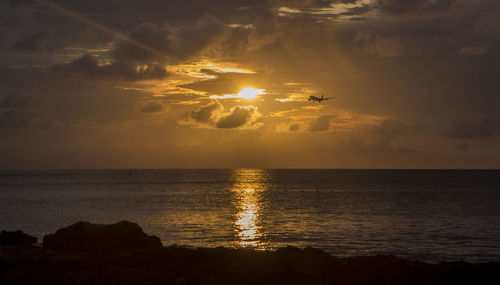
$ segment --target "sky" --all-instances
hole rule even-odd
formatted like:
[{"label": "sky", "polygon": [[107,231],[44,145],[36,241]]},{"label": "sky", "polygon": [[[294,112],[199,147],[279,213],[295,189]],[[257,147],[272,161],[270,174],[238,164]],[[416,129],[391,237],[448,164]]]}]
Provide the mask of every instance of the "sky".
[{"label": "sky", "polygon": [[[212,0],[161,1],[157,0],[0,0],[0,169],[133,168],[500,168],[500,95],[498,89],[500,74],[500,0]],[[307,101],[308,96],[333,97],[320,103]]]}]

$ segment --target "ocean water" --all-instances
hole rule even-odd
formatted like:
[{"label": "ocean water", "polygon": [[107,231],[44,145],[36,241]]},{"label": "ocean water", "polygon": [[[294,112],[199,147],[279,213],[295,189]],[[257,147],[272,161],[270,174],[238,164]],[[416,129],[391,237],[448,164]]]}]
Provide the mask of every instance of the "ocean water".
[{"label": "ocean water", "polygon": [[500,261],[500,170],[295,170],[231,169],[225,170],[82,170],[60,171],[0,171],[0,230],[22,230],[39,238],[60,228],[82,220],[97,223],[111,223],[123,220],[129,220],[138,223],[146,233],[158,236],[165,245],[176,244],[180,246],[205,247],[221,246],[272,249],[289,245],[301,247],[312,246],[339,257],[363,255],[391,254],[409,259],[431,262],[462,260],[473,262]]}]

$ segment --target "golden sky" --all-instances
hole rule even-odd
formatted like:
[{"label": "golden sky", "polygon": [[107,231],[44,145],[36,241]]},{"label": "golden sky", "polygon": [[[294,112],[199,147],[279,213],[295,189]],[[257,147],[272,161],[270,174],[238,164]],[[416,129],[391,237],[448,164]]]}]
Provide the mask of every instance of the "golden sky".
[{"label": "golden sky", "polygon": [[[146,1],[8,0],[0,2],[1,33],[3,41],[0,54],[0,169],[63,168],[450,168],[498,168],[500,164],[498,127],[500,102],[497,82],[500,60],[500,2],[491,0],[308,0],[300,1],[230,0]],[[307,101],[308,96],[336,97],[319,103]]]}]

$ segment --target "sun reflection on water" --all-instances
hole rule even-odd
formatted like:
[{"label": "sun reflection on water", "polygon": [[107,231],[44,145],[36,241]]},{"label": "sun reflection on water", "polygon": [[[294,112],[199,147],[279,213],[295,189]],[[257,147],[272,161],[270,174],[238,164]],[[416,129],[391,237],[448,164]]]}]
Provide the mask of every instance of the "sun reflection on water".
[{"label": "sun reflection on water", "polygon": [[261,224],[261,218],[262,212],[265,206],[262,195],[268,186],[266,179],[267,174],[265,170],[251,169],[240,169],[234,170],[232,191],[234,194],[233,202],[236,210],[234,216],[235,246],[240,247],[249,247],[259,249],[266,249],[268,245],[266,239],[266,235]]}]

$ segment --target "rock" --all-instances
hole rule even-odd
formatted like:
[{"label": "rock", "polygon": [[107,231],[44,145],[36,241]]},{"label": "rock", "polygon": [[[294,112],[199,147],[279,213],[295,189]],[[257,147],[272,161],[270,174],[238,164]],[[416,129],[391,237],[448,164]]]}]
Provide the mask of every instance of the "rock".
[{"label": "rock", "polygon": [[262,251],[246,249],[214,248],[191,249],[187,248],[165,247],[153,250],[142,250],[118,255],[113,252],[106,252],[97,255],[93,252],[52,251],[36,247],[0,247],[0,284],[183,284],[273,284],[302,284],[306,285],[321,284],[351,285],[356,284],[403,284],[407,285],[438,284],[500,284],[500,262],[473,264],[462,262],[431,264],[409,261],[393,256],[374,256],[335,258],[318,249],[289,247],[275,251]]},{"label": "rock", "polygon": [[149,236],[145,234],[140,226],[134,223],[127,221],[122,221],[117,223],[108,225],[94,224],[87,222],[78,222],[68,227],[57,230],[56,233],[44,236],[43,241],[43,248],[50,249],[68,251],[99,252],[107,252],[133,250],[149,248],[162,248],[161,240],[155,236]]},{"label": "rock", "polygon": [[17,231],[10,232],[6,231],[2,231],[0,234],[0,245],[16,246],[21,245],[31,245],[37,242],[37,238],[24,233],[24,232],[19,230]]}]

